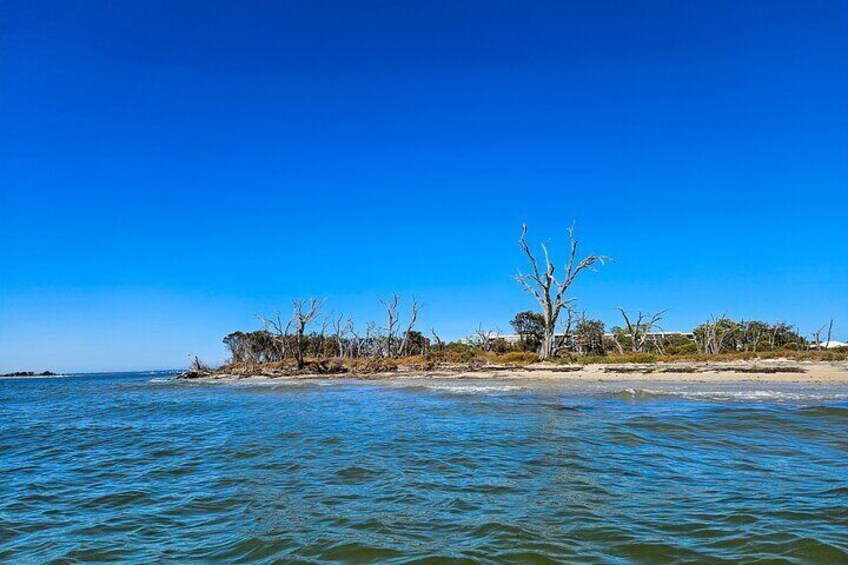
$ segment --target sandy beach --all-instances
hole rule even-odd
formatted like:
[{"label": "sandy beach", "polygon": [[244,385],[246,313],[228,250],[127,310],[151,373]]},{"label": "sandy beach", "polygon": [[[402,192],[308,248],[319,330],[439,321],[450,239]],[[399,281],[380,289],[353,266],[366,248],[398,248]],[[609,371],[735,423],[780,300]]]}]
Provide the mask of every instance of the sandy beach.
[{"label": "sandy beach", "polygon": [[606,364],[582,365],[561,365],[539,364],[522,367],[488,366],[473,370],[456,367],[430,371],[400,370],[396,372],[367,374],[356,373],[291,375],[268,373],[244,375],[223,372],[191,380],[215,382],[251,382],[320,379],[382,380],[403,379],[479,379],[558,381],[631,381],[635,379],[668,383],[695,383],[752,382],[775,383],[848,383],[848,362],[802,361],[783,360],[782,359],[715,363],[688,362],[610,365]]}]

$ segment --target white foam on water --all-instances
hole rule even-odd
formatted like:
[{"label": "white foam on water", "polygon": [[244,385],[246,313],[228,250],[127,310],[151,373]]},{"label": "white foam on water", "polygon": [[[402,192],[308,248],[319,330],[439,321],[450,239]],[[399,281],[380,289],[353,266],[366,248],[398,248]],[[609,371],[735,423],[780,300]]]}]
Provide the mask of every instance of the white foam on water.
[{"label": "white foam on water", "polygon": [[753,401],[803,402],[808,401],[848,401],[848,393],[842,393],[831,391],[813,391],[809,390],[799,391],[765,390],[755,389],[743,390],[699,390],[630,388],[619,391],[635,398],[657,396],[677,397],[687,399],[718,400]]},{"label": "white foam on water", "polygon": [[484,394],[508,392],[526,390],[526,387],[515,385],[486,385],[464,384],[428,384],[422,385],[426,389],[457,394]]}]

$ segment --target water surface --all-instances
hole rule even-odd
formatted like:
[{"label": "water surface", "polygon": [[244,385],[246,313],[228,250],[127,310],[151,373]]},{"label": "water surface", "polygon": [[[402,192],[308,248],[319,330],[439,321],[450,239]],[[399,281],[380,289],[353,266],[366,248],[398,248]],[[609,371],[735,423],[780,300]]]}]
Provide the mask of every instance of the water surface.
[{"label": "water surface", "polygon": [[848,389],[844,385],[738,384],[567,383],[553,384],[518,381],[468,381],[306,382],[266,385],[230,385],[177,382],[146,373],[43,379],[0,379],[0,561],[11,563],[135,562],[140,563],[730,563],[766,560],[791,563],[848,563]]}]

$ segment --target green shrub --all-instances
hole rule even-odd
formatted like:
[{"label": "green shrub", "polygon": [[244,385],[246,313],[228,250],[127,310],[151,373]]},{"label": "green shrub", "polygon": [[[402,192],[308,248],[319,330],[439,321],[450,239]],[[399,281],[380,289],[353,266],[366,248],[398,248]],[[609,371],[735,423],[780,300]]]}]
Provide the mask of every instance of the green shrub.
[{"label": "green shrub", "polygon": [[658,362],[658,355],[651,353],[638,353],[633,355],[631,360],[627,362],[640,363],[654,363]]},{"label": "green shrub", "polygon": [[669,355],[689,355],[698,353],[697,346],[694,342],[686,342],[688,343],[677,345],[671,345],[666,347],[666,353]]}]

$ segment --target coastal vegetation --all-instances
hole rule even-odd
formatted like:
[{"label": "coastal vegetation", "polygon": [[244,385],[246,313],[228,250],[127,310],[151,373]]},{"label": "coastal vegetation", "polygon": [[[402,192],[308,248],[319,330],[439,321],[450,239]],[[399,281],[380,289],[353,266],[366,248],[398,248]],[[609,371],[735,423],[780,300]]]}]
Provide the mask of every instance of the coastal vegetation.
[{"label": "coastal vegetation", "polygon": [[19,371],[15,372],[0,374],[0,377],[37,377],[52,376],[56,376],[59,374],[49,371],[45,371],[38,373],[31,371]]},{"label": "coastal vegetation", "polygon": [[[257,315],[262,327],[251,331],[234,331],[222,339],[231,357],[220,370],[243,373],[281,372],[289,374],[382,373],[405,369],[426,371],[449,368],[471,369],[526,366],[541,362],[557,365],[648,363],[683,361],[719,362],[739,360],[782,358],[798,360],[848,360],[847,348],[830,348],[833,322],[820,326],[808,340],[791,323],[756,320],[736,320],[726,316],[711,316],[690,331],[665,331],[661,325],[666,312],[633,312],[619,306],[620,322],[610,327],[600,320],[578,310],[570,290],[577,277],[607,264],[612,260],[604,255],[579,256],[579,244],[572,227],[568,231],[567,258],[560,271],[545,244],[541,244],[541,262],[528,244],[526,224],[522,229],[518,243],[530,266],[526,274],[519,272],[515,279],[533,298],[539,309],[517,312],[510,323],[513,334],[479,325],[469,336],[451,341],[443,340],[434,327],[425,335],[417,326],[422,305],[415,297],[405,301],[398,293],[378,299],[384,312],[383,320],[357,324],[351,316],[328,311],[323,300],[313,298],[293,300],[290,316],[277,312],[269,316]],[[195,357],[190,373],[203,374],[214,371]]]}]

